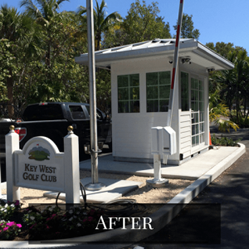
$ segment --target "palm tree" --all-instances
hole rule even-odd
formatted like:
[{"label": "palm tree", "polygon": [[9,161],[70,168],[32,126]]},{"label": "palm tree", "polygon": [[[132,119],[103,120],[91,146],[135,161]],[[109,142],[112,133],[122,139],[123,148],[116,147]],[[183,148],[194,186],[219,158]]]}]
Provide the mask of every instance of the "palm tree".
[{"label": "palm tree", "polygon": [[6,48],[4,52],[4,56],[9,58],[8,62],[4,61],[1,62],[1,66],[6,73],[7,71],[7,75],[4,80],[7,87],[8,111],[9,117],[13,118],[14,112],[13,106],[15,101],[13,97],[14,85],[15,80],[19,79],[20,80],[23,75],[20,71],[24,72],[25,62],[20,62],[20,57],[25,58],[27,63],[28,58],[38,51],[34,43],[35,35],[37,30],[34,26],[31,18],[24,13],[20,14],[15,8],[10,8],[6,5],[2,5],[0,11],[0,37],[2,42],[5,42]]},{"label": "palm tree", "polygon": [[60,14],[56,11],[59,9],[60,4],[64,2],[70,0],[34,0],[36,2],[37,6],[34,4],[33,0],[21,0],[21,8],[22,6],[26,7],[26,12],[32,16],[37,22],[39,24],[45,29],[47,37],[46,59],[45,61],[47,66],[50,66],[51,52],[51,38],[52,32],[51,30],[55,20],[58,16]]},{"label": "palm tree", "polygon": [[[96,6],[94,10],[94,22],[95,42],[95,49],[96,51],[100,49],[100,45],[102,37],[102,33],[109,30],[115,23],[120,22],[122,18],[118,12],[114,12],[106,16],[105,11],[106,4],[104,0],[102,0],[101,4],[99,5],[98,1],[96,0]],[[86,14],[87,10],[84,6],[80,6],[78,12],[79,15],[82,16],[82,22],[85,26],[86,24],[86,16],[83,14]]]}]

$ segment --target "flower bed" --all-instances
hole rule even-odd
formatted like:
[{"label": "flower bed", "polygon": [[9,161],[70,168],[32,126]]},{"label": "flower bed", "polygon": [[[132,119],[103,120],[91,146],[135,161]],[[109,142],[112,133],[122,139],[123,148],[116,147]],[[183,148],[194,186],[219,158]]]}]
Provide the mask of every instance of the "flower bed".
[{"label": "flower bed", "polygon": [[95,229],[96,224],[99,218],[103,213],[101,210],[90,209],[85,209],[79,206],[68,209],[62,208],[56,205],[52,206],[53,205],[41,205],[37,208],[35,205],[21,210],[21,204],[17,201],[13,203],[6,203],[1,200],[0,213],[0,240],[32,240],[55,239],[67,238],[86,235],[96,232]]},{"label": "flower bed", "polygon": [[[129,211],[127,209],[127,205],[112,205],[113,207],[104,208],[100,205],[96,206],[77,205],[71,206],[52,204],[54,205],[42,204],[22,209],[19,201],[12,203],[6,203],[0,199],[0,240],[13,240],[17,241],[24,240],[50,240],[70,238],[88,235],[105,231],[104,227],[96,228],[96,226],[101,216],[102,216],[105,221],[106,226],[109,227],[109,222],[108,217],[112,217],[116,215],[133,215],[136,213],[143,214],[145,210],[139,207],[133,208],[135,204],[131,204]],[[122,227],[121,221],[115,224],[115,228]]]}]

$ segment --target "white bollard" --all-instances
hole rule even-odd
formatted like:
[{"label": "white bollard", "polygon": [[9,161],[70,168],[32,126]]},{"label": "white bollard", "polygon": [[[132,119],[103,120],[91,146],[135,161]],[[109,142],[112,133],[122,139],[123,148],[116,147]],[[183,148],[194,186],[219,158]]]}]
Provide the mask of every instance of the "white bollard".
[{"label": "white bollard", "polygon": [[10,131],[5,137],[6,158],[6,172],[7,192],[7,201],[8,201],[12,202],[17,200],[20,201],[20,191],[19,187],[15,186],[14,177],[14,151],[19,150],[19,135],[14,132],[15,127],[12,124],[10,127]]},{"label": "white bollard", "polygon": [[79,153],[78,136],[76,136],[73,132],[73,127],[69,125],[68,130],[68,135],[64,137],[64,153],[65,175],[65,185],[66,203],[72,204],[74,203],[75,204],[80,203],[80,192],[79,171]]}]

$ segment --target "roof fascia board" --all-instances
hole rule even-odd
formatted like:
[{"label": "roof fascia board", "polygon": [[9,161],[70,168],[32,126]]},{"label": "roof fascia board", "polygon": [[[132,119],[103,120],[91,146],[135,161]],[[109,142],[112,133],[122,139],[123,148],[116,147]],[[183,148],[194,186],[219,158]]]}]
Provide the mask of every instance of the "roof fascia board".
[{"label": "roof fascia board", "polygon": [[214,63],[228,70],[232,69],[234,68],[234,64],[225,58],[215,52],[202,44],[199,41],[197,49],[193,51],[193,52]]}]

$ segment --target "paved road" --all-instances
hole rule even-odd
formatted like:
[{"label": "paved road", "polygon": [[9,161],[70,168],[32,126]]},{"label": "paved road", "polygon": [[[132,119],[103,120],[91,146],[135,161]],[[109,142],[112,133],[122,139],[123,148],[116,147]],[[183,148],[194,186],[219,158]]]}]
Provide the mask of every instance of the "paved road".
[{"label": "paved road", "polygon": [[[232,134],[227,135],[235,140],[241,137],[241,143],[245,144],[247,148],[247,152],[227,170],[222,174],[211,184],[202,191],[190,204],[217,203],[221,203],[221,235],[220,244],[197,244],[198,237],[208,233],[212,227],[212,221],[208,222],[201,216],[203,212],[201,211],[194,211],[197,219],[193,219],[193,208],[189,207],[181,212],[175,219],[157,234],[147,240],[153,242],[153,244],[149,244],[145,241],[137,244],[140,246],[147,249],[178,248],[220,248],[224,249],[249,248],[249,129],[231,133]],[[154,241],[169,237],[170,234],[171,236],[167,243],[162,243],[154,244]],[[199,220],[199,230],[195,231],[192,229],[195,225],[196,221],[194,220]],[[186,241],[192,241],[196,242],[194,244],[186,243]],[[206,231],[202,231],[203,227],[207,227]],[[188,235],[189,229],[192,233],[190,232],[191,239]],[[173,244],[174,239],[179,244]],[[130,249],[135,247],[134,244]],[[210,211],[209,215],[212,216]]]}]

